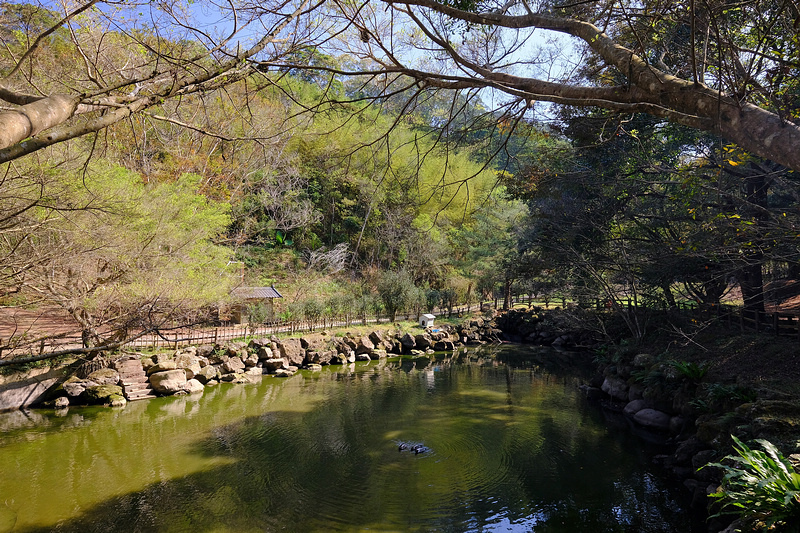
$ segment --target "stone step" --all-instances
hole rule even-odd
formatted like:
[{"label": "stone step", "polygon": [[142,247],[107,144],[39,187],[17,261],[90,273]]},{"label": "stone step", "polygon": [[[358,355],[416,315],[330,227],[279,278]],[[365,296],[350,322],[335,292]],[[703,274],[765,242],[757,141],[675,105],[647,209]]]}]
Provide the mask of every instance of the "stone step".
[{"label": "stone step", "polygon": [[118,367],[130,366],[134,365],[138,365],[142,364],[142,361],[137,359],[128,359],[130,360],[118,361],[114,364]]},{"label": "stone step", "polygon": [[151,389],[150,383],[144,382],[143,383],[139,383],[123,384],[122,387],[125,392],[129,392],[133,391]]},{"label": "stone step", "polygon": [[123,374],[144,374],[145,372],[140,364],[139,366],[133,367],[126,367],[121,369],[117,369],[118,373]]},{"label": "stone step", "polygon": [[130,388],[126,387],[124,388],[123,393],[126,399],[130,401],[133,400],[148,398],[152,398],[156,397],[156,395],[151,387],[147,384],[141,384]]},{"label": "stone step", "polygon": [[142,373],[143,374],[145,373],[141,366],[137,367],[139,368],[136,367],[117,369],[117,372],[121,374],[138,374]]},{"label": "stone step", "polygon": [[116,368],[120,376],[120,384],[123,389],[123,394],[128,401],[132,401],[157,397],[149,383],[148,378],[139,359],[128,359],[121,361],[117,361]]},{"label": "stone step", "polygon": [[119,375],[121,381],[136,381],[147,380],[146,374],[142,373],[135,374],[127,373],[120,373]]},{"label": "stone step", "polygon": [[132,401],[146,399],[156,398],[157,396],[151,391],[140,391],[124,395],[128,401]]}]

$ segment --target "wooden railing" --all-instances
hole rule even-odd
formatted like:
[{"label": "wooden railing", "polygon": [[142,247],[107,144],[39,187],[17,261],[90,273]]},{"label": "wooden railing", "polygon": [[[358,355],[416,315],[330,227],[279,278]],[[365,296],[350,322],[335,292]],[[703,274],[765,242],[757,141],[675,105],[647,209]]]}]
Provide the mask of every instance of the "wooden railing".
[{"label": "wooden railing", "polygon": [[[797,336],[800,340],[800,314],[794,313],[749,310],[739,306],[721,304],[701,305],[695,302],[677,302],[675,310],[682,315],[706,322],[710,321],[726,327],[731,330],[748,331],[779,336]],[[644,309],[643,305],[638,307],[635,302],[629,299],[618,300],[614,305],[599,299],[594,302],[594,307],[598,310],[615,310],[629,311],[635,309]]]},{"label": "wooden railing", "polygon": [[[317,320],[287,321],[278,321],[262,324],[248,324],[205,327],[185,327],[165,328],[160,331],[139,336],[122,346],[127,349],[172,348],[196,344],[213,344],[234,339],[249,339],[281,334],[314,331],[336,327],[347,327],[361,325],[389,323],[391,319],[387,315],[372,314],[364,316],[322,317]],[[29,354],[42,354],[84,347],[80,334],[64,334],[33,341],[24,338],[16,339],[16,347],[2,352],[0,356],[19,356]],[[461,305],[453,309],[453,314],[457,316],[475,309],[477,305]],[[415,313],[399,313],[394,320],[414,320],[418,318]],[[432,314],[445,317],[449,314],[447,309],[437,309]]]}]

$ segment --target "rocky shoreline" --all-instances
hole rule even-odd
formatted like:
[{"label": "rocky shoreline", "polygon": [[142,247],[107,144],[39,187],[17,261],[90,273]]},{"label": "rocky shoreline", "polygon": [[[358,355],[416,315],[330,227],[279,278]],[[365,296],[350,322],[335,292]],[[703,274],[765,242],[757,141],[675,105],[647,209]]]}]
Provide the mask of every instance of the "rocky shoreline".
[{"label": "rocky shoreline", "polygon": [[[51,393],[45,405],[59,409],[75,405],[97,405],[122,406],[130,399],[202,392],[205,387],[223,383],[248,383],[263,376],[289,377],[302,368],[316,370],[328,364],[343,364],[380,359],[392,356],[432,354],[437,351],[452,351],[461,347],[503,342],[503,334],[493,321],[477,317],[456,326],[447,325],[427,328],[415,334],[391,328],[377,328],[365,335],[316,333],[297,338],[256,338],[248,342],[234,341],[219,345],[208,344],[183,348],[171,353],[146,354],[140,353],[125,353],[112,358],[104,357],[97,358],[80,368]],[[143,387],[130,388],[134,385],[132,364],[140,364],[144,374]],[[144,393],[131,398],[131,390]]]}]

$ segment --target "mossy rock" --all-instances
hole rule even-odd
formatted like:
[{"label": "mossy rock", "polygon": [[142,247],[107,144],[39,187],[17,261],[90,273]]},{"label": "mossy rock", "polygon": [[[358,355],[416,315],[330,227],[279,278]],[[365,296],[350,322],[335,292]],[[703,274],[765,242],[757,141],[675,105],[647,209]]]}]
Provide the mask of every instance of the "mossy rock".
[{"label": "mossy rock", "polygon": [[787,401],[765,401],[761,400],[756,402],[742,405],[737,411],[743,413],[745,418],[749,420],[754,438],[762,438],[767,439],[787,453],[799,451],[797,436],[800,432],[800,403]]},{"label": "mossy rock", "polygon": [[87,403],[97,405],[105,405],[110,404],[115,400],[123,399],[123,392],[121,387],[116,385],[99,385],[95,386],[87,387],[82,395]]},{"label": "mossy rock", "polygon": [[716,446],[729,441],[729,437],[737,423],[738,419],[734,413],[726,413],[717,416],[711,415],[705,415],[698,418],[696,422],[697,433],[696,434],[700,441],[711,446]]}]

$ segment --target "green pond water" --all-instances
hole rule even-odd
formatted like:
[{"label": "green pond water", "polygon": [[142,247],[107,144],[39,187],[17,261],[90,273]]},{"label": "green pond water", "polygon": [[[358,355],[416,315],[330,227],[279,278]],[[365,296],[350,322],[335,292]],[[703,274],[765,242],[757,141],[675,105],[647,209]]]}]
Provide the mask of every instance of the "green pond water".
[{"label": "green pond water", "polygon": [[[692,530],[681,489],[667,484],[649,460],[657,450],[627,431],[609,427],[600,410],[581,399],[578,378],[543,365],[553,353],[517,346],[500,352],[498,362],[479,350],[432,358],[393,360],[325,368],[320,372],[301,372],[287,379],[264,377],[259,384],[210,386],[203,394],[133,402],[122,408],[70,408],[65,416],[46,409],[0,416],[0,532],[72,531],[77,532],[424,531],[671,532]],[[423,444],[428,450],[418,455],[398,448],[399,443]]]}]

